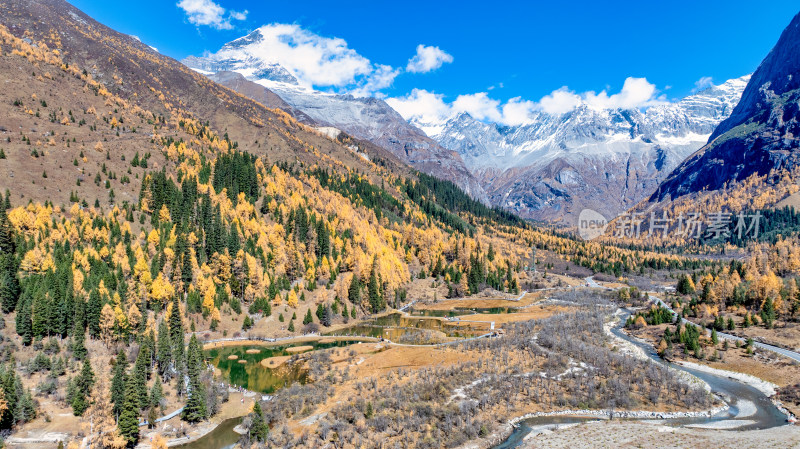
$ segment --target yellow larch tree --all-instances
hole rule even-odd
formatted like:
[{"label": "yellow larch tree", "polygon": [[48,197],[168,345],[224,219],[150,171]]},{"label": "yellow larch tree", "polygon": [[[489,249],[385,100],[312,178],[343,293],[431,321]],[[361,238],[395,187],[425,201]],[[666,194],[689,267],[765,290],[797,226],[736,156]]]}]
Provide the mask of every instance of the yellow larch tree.
[{"label": "yellow larch tree", "polygon": [[102,308],[99,325],[100,325],[102,339],[108,344],[113,340],[114,334],[114,330],[116,323],[116,315],[111,305],[107,303]]}]

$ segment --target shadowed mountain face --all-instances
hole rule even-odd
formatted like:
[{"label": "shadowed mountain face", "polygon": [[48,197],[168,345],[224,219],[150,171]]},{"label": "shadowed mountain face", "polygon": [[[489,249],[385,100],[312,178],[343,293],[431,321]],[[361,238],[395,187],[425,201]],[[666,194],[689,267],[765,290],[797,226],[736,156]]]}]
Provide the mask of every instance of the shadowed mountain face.
[{"label": "shadowed mountain face", "polygon": [[651,107],[645,111],[634,109],[596,109],[583,104],[567,114],[555,115],[539,112],[532,117],[530,123],[519,126],[505,126],[482,122],[464,113],[437,123],[416,123],[443,146],[459,153],[469,169],[480,181],[492,203],[529,218],[572,223],[583,208],[592,208],[611,218],[649,196],[672,169],[704,144],[717,125],[731,113],[747,83],[746,75],[691,95],[677,102]]},{"label": "shadowed mountain face", "polygon": [[649,201],[662,201],[705,190],[717,190],[734,181],[740,181],[754,174],[764,175],[775,169],[791,169],[797,165],[800,128],[798,121],[800,114],[800,14],[798,14],[784,31],[779,40],[752,76],[738,104],[728,119],[715,129],[707,144],[674,170],[651,197]]},{"label": "shadowed mountain face", "polygon": [[[208,76],[215,81],[253,99],[285,110],[302,122],[320,127],[333,127],[359,139],[368,141],[383,148],[411,166],[429,174],[454,182],[472,197],[484,202],[488,200],[482,187],[465,166],[459,154],[445,149],[419,129],[406,121],[382,99],[325,93],[301,85],[289,71],[276,62],[269,60],[269,49],[264,46],[262,33],[257,29],[248,35],[226,44],[217,53],[204,57],[187,57],[182,62],[186,65]],[[275,101],[274,96],[279,97],[283,104]],[[231,73],[239,74],[241,78],[234,77]],[[251,82],[243,84],[242,79]]]}]

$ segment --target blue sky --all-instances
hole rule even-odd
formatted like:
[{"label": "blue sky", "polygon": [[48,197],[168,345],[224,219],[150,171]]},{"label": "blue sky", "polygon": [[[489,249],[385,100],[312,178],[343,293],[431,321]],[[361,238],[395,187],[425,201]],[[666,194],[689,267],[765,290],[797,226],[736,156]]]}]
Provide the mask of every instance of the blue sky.
[{"label": "blue sky", "polygon": [[[350,83],[340,81],[330,86],[314,84],[322,90],[352,91],[383,75],[371,94],[382,97],[416,100],[427,94],[449,107],[461,96],[463,108],[495,107],[498,113],[485,113],[485,120],[503,121],[503,105],[524,105],[523,110],[540,107],[548,97],[562,109],[573,98],[586,99],[589,91],[609,105],[628,104],[613,95],[624,92],[639,106],[689,95],[703,77],[717,83],[752,72],[799,9],[796,1],[773,0],[765,2],[723,1],[687,1],[657,2],[629,1],[526,1],[490,2],[411,0],[395,2],[340,0],[294,2],[226,0],[140,0],[134,3],[87,0],[71,0],[72,4],[114,29],[140,37],[142,41],[177,59],[219,49],[224,44],[264,24],[293,24],[296,32],[325,41],[330,38],[341,38],[349,55],[369,64],[369,69],[362,68]],[[417,60],[416,71],[408,64],[422,43],[424,59]],[[429,107],[428,103],[416,102],[416,109]],[[554,91],[573,95],[552,95]]]}]

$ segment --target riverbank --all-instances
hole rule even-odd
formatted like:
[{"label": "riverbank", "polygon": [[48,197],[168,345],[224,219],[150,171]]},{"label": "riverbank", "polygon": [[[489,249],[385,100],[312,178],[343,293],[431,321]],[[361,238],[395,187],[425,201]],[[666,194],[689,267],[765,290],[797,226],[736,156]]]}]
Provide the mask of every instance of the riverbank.
[{"label": "riverbank", "polygon": [[743,449],[800,449],[800,426],[783,426],[778,433],[774,429],[739,431],[675,427],[645,421],[637,422],[613,420],[591,421],[580,425],[565,425],[558,428],[540,432],[538,436],[530,436],[525,438],[519,448],[554,449],[570,449],[584,445],[589,441],[595,447],[617,448],[670,449],[729,447]]},{"label": "riverbank", "polygon": [[724,405],[701,411],[672,412],[635,410],[614,410],[606,409],[592,410],[588,409],[576,410],[566,410],[547,412],[537,412],[525,414],[514,418],[503,424],[501,429],[485,439],[469,443],[461,449],[487,449],[495,447],[508,439],[521,422],[532,418],[549,417],[567,417],[584,418],[605,421],[611,421],[615,419],[632,420],[664,420],[694,418],[709,418],[728,409],[728,405]]},{"label": "riverbank", "polygon": [[[207,421],[191,426],[181,421],[179,416],[160,423],[153,429],[140,428],[142,434],[137,449],[151,449],[150,438],[160,433],[165,439],[168,447],[173,447],[195,442],[213,432],[222,424],[233,418],[240,418],[248,414],[253,406],[254,397],[229,390],[230,392],[229,400],[223,404],[219,413]],[[178,433],[180,427],[189,428],[185,435],[178,437],[170,437],[170,434]]]}]

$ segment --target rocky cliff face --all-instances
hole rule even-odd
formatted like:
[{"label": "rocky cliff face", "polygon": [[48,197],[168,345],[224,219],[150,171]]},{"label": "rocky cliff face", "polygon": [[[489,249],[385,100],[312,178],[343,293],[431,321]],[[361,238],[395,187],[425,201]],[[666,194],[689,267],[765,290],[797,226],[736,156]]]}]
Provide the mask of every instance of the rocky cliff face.
[{"label": "rocky cliff face", "polygon": [[557,115],[539,113],[526,125],[511,127],[478,121],[466,114],[461,114],[440,123],[416,123],[444,147],[458,152],[487,192],[491,202],[530,218],[550,220],[572,220],[584,208],[592,208],[609,217],[614,216],[649,196],[672,169],[704,144],[717,125],[731,114],[749,78],[744,76],[710,88],[674,103],[652,107],[644,111],[632,109],[597,110],[583,104],[567,114]]},{"label": "rocky cliff face", "polygon": [[776,44],[752,76],[738,104],[730,116],[715,129],[707,144],[673,171],[649,200],[654,201],[668,200],[703,190],[716,190],[733,181],[740,181],[753,174],[764,175],[775,169],[791,169],[797,165],[800,128],[798,121],[800,114],[800,14],[798,14],[784,31]]}]

